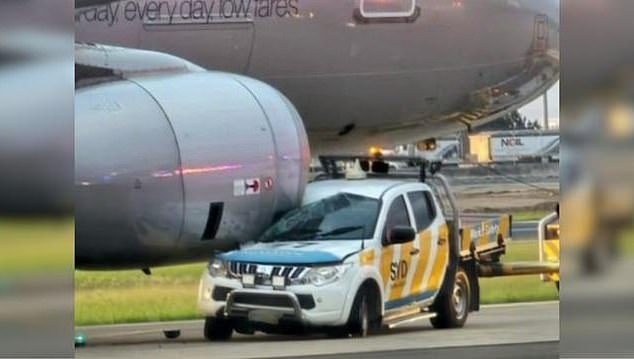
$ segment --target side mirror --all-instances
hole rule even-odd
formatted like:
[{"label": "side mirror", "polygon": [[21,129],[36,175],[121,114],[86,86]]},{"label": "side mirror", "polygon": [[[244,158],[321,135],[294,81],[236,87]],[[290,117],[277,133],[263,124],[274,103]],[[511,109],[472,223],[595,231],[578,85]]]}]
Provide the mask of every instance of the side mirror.
[{"label": "side mirror", "polygon": [[397,244],[410,242],[414,240],[416,236],[416,233],[413,227],[407,226],[393,226],[389,231],[387,237],[388,244]]}]

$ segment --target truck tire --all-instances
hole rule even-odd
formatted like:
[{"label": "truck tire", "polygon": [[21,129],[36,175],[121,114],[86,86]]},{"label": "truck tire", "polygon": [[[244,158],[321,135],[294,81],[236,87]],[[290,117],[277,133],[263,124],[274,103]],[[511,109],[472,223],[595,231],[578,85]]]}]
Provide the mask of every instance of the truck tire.
[{"label": "truck tire", "polygon": [[463,327],[467,319],[469,311],[469,304],[471,300],[471,290],[468,275],[460,265],[456,272],[454,285],[452,290],[440,293],[432,306],[432,310],[438,315],[430,320],[432,325],[436,328],[456,328]]},{"label": "truck tire", "polygon": [[370,331],[372,314],[368,299],[367,289],[362,288],[357,294],[353,303],[346,329],[347,333],[355,337],[366,337]]},{"label": "truck tire", "polygon": [[232,335],[233,331],[232,325],[229,320],[221,318],[213,317],[206,317],[205,320],[204,330],[204,334],[205,338],[209,341],[222,341],[230,339]]}]

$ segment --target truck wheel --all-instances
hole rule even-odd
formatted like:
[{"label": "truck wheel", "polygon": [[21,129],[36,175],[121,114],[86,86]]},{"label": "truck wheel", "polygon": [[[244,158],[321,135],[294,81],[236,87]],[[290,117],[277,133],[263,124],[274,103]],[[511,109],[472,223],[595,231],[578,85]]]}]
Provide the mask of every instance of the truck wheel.
[{"label": "truck wheel", "polygon": [[469,310],[469,305],[471,298],[471,290],[468,277],[463,268],[459,267],[456,272],[455,282],[452,290],[447,293],[440,292],[433,305],[432,308],[438,315],[430,320],[432,324],[435,328],[454,328],[463,327],[468,316]]},{"label": "truck wheel", "polygon": [[362,289],[357,294],[353,303],[347,327],[347,332],[353,336],[358,337],[363,337],[367,336],[370,328],[371,319],[370,307],[368,304],[368,296],[366,290]]},{"label": "truck wheel", "polygon": [[204,331],[204,335],[207,340],[212,341],[221,341],[230,339],[233,333],[233,329],[229,320],[221,318],[213,317],[206,317],[205,320]]}]

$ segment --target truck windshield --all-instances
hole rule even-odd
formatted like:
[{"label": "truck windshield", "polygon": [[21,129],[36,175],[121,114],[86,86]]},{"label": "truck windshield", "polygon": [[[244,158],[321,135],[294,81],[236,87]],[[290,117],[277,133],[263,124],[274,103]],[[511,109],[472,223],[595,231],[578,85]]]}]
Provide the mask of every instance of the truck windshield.
[{"label": "truck windshield", "polygon": [[317,240],[333,240],[362,239],[372,237],[379,210],[379,200],[349,193],[340,193],[306,205],[291,211],[285,215],[264,233],[258,241],[263,242]]}]

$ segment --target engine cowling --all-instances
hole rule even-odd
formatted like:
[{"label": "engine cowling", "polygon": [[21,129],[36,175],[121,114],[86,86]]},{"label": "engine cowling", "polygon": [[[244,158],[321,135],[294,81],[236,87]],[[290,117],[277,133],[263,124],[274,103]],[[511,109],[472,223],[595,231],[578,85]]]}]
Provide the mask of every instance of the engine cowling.
[{"label": "engine cowling", "polygon": [[299,204],[306,183],[310,156],[306,134],[300,117],[291,103],[277,90],[259,81],[238,75],[216,72],[194,72],[121,79],[80,88],[76,92],[75,136],[76,218],[76,267],[81,268],[141,268],[208,258],[212,251],[231,248],[238,242],[254,239],[275,217]]}]

